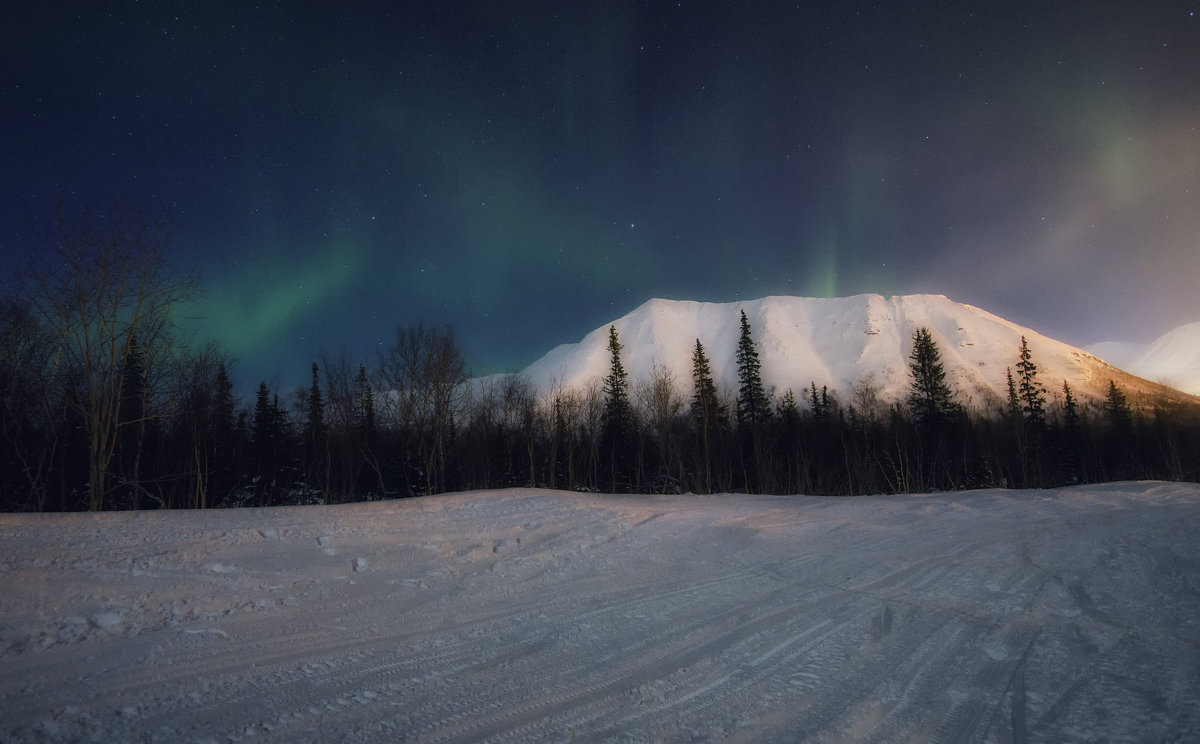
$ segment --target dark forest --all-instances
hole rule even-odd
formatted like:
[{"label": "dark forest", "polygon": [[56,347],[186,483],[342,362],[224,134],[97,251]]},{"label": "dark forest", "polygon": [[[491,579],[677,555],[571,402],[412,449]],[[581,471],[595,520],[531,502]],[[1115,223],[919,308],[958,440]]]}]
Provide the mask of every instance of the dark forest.
[{"label": "dark forest", "polygon": [[[745,492],[836,496],[995,487],[1032,488],[1128,479],[1200,479],[1200,415],[1194,406],[1167,400],[1131,400],[1115,381],[1102,401],[1078,402],[1064,381],[1038,379],[1037,361],[1023,343],[1008,361],[1010,395],[998,410],[966,410],[947,385],[936,342],[924,328],[915,332],[910,363],[911,390],[904,401],[884,401],[867,383],[839,396],[817,385],[771,397],[762,387],[752,330],[742,314],[737,391],[719,391],[711,379],[709,355],[697,339],[690,381],[662,372],[632,383],[623,369],[618,332],[610,329],[610,373],[589,390],[537,389],[519,375],[472,378],[451,326],[399,324],[393,342],[371,361],[322,352],[311,364],[311,385],[280,391],[261,381],[253,401],[241,402],[234,394],[235,365],[216,344],[189,345],[172,323],[172,313],[195,284],[166,270],[162,257],[165,231],[145,219],[100,219],[84,214],[63,221],[45,260],[28,268],[4,297],[0,319],[0,507],[11,512],[257,506],[342,502],[521,486],[623,493]],[[1047,386],[1062,394],[1047,404]]]}]

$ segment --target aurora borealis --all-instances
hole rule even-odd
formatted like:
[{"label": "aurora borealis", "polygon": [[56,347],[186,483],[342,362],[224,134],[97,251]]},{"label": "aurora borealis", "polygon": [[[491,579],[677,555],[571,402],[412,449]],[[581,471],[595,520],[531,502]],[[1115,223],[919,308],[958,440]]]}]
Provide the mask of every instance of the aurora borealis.
[{"label": "aurora borealis", "polygon": [[1149,339],[1200,314],[1200,6],[1194,3],[800,3],[321,3],[125,2],[13,3],[0,12],[0,249],[7,274],[33,250],[59,199],[102,206],[120,200],[164,211],[173,229],[172,261],[201,275],[195,332],[218,340],[235,359],[239,386],[302,383],[319,351],[346,351],[368,365],[399,323],[453,323],[474,372],[512,370],[655,297],[724,301],[778,294],[825,296],[935,292],[978,306],[1070,343]]}]

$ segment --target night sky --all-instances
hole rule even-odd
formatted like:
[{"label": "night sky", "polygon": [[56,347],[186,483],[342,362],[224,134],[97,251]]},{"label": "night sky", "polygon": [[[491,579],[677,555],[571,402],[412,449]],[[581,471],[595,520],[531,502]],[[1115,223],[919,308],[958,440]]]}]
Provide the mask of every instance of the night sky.
[{"label": "night sky", "polygon": [[171,261],[201,275],[191,332],[222,342],[243,391],[263,379],[286,388],[305,382],[317,353],[346,351],[369,366],[400,323],[453,324],[474,373],[513,370],[656,297],[727,302],[776,294],[827,296],[940,292],[1076,345],[1103,340],[1148,341],[1200,314],[1200,4],[1167,2],[684,3],[616,2],[125,2],[13,2],[0,9],[0,246],[5,274],[42,246],[58,202],[103,209],[117,200],[163,214],[173,230]]}]

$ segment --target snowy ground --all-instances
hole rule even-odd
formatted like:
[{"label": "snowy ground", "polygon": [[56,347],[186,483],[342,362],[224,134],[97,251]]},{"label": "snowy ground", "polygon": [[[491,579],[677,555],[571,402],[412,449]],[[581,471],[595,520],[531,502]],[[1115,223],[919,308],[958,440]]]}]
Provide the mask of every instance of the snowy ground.
[{"label": "snowy ground", "polygon": [[1200,485],[1129,483],[1044,491],[987,491],[920,496],[823,498],[604,496],[517,490],[360,505],[196,512],[0,516],[0,739],[8,741],[710,741],[1199,741],[1200,716]]}]

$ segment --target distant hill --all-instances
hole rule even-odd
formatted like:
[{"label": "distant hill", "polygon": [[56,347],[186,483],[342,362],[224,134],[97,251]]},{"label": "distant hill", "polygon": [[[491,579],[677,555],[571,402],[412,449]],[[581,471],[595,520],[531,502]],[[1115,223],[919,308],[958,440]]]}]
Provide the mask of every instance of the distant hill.
[{"label": "distant hill", "polygon": [[1092,353],[1055,340],[980,309],[937,295],[882,296],[868,294],[832,299],[775,296],[741,302],[715,303],[654,299],[586,335],[580,342],[558,346],[522,372],[542,392],[557,384],[576,389],[597,385],[609,369],[608,327],[615,326],[624,347],[622,360],[633,384],[648,379],[656,364],[672,374],[681,393],[691,394],[691,358],[696,339],[703,343],[718,385],[731,393],[737,388],[735,352],[739,334],[740,311],[746,311],[760,355],[765,386],[777,397],[790,388],[799,396],[812,385],[825,386],[844,404],[854,403],[854,388],[868,382],[883,401],[901,400],[909,390],[908,358],[915,329],[928,327],[939,346],[950,383],[962,403],[977,410],[999,407],[1007,395],[1006,368],[1016,364],[1021,336],[1026,337],[1051,402],[1060,398],[1064,379],[1082,403],[1102,400],[1110,379],[1116,380],[1135,404],[1166,397],[1199,402],[1194,398],[1119,370]]},{"label": "distant hill", "polygon": [[1192,395],[1200,395],[1200,321],[1180,326],[1168,332],[1152,343],[1144,344],[1117,342],[1102,342],[1085,347],[1088,351],[1106,360],[1115,366],[1140,377],[1163,383]]}]

